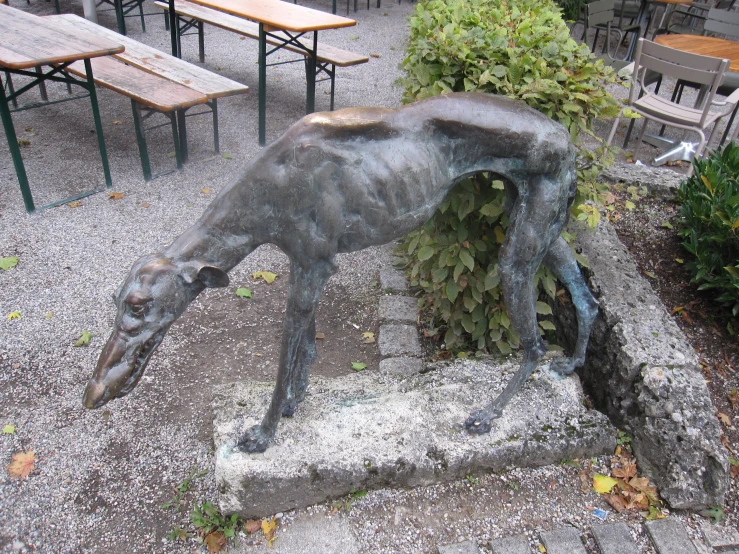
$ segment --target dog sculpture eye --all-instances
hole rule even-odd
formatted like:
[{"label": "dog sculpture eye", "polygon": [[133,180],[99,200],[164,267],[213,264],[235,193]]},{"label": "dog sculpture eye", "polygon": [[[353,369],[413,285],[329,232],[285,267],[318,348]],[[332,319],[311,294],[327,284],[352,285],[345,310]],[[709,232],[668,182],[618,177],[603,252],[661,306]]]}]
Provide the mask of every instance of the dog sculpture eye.
[{"label": "dog sculpture eye", "polygon": [[148,311],[148,305],[139,305],[133,304],[135,305],[129,305],[129,312],[132,316],[137,317],[141,317],[145,316]]}]

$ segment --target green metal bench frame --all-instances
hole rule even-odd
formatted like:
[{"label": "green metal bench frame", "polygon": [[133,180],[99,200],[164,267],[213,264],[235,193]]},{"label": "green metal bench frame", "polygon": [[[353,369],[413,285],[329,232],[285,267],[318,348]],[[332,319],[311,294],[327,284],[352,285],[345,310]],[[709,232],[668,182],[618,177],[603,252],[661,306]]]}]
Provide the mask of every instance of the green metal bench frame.
[{"label": "green metal bench frame", "polygon": [[[4,68],[6,75],[16,74],[31,78],[31,82],[18,89],[13,89],[11,79],[6,79],[7,84],[0,79],[0,114],[25,206],[27,212],[31,213],[57,206],[100,192],[112,186],[112,182],[96,93],[91,64],[89,59],[84,59],[87,79],[78,79],[63,71],[71,62],[51,66],[47,73],[37,66],[36,71]],[[100,187],[36,208],[30,188],[22,156],[10,113],[87,97],[90,97],[96,134],[105,178],[105,187]],[[51,101],[48,100],[25,105],[17,106],[17,98],[29,90],[37,86],[42,87],[46,81],[53,81],[82,87],[87,93]],[[16,107],[9,109],[12,102]]]}]

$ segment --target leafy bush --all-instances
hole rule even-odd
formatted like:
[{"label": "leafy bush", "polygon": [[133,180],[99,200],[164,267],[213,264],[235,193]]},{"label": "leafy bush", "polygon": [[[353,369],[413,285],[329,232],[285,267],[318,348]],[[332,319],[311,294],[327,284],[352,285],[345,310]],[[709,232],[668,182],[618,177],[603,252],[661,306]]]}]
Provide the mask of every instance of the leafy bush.
[{"label": "leafy bush", "polygon": [[556,2],[562,10],[563,17],[567,20],[577,20],[578,16],[579,16],[581,7],[586,3],[585,0],[556,0]]},{"label": "leafy bush", "polygon": [[698,290],[715,290],[717,302],[729,308],[735,317],[739,312],[739,238],[736,233],[739,228],[739,146],[732,142],[723,149],[713,153],[710,157],[694,161],[694,175],[681,184],[678,193],[680,224],[679,235],[685,239],[683,245],[695,258],[686,265],[692,276],[691,282],[699,285]]},{"label": "leafy bush", "polygon": [[[588,48],[574,42],[553,0],[426,0],[418,3],[410,22],[410,37],[406,57],[402,64],[405,74],[398,82],[404,87],[404,102],[455,91],[478,91],[499,94],[520,99],[566,126],[574,142],[582,131],[592,135],[590,128],[595,119],[615,116],[619,109],[617,102],[605,89],[605,83],[615,82],[612,69],[592,57]],[[407,236],[401,248],[406,256],[412,284],[420,286],[426,293],[425,301],[437,320],[448,327],[444,340],[448,348],[460,348],[472,340],[479,351],[495,345],[504,354],[519,346],[502,301],[502,290],[497,272],[497,255],[509,222],[503,210],[503,184],[491,177],[476,176],[458,184],[428,224]],[[602,148],[595,153],[581,152],[585,167],[578,171],[578,192],[572,211],[573,217],[594,226],[600,213],[591,201],[599,205],[602,191],[594,181],[602,164],[612,163],[612,156]],[[542,267],[536,278],[540,288],[551,301],[557,293],[554,276]],[[540,314],[551,313],[551,308],[543,301],[536,305]],[[552,322],[540,322],[543,330],[554,329]]]}]

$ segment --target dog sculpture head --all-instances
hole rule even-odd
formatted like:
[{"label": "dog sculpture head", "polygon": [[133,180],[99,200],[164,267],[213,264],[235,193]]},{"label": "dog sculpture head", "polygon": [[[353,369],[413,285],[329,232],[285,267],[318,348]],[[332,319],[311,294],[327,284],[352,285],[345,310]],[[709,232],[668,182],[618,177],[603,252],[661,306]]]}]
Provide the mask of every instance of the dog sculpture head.
[{"label": "dog sculpture head", "polygon": [[207,287],[226,287],[229,282],[228,275],[221,269],[194,261],[177,262],[159,255],[150,255],[142,258],[135,263],[124,283],[114,295],[117,311],[114,330],[100,354],[93,376],[86,386],[83,397],[83,404],[88,408],[99,408],[113,398],[125,396],[137,385],[151,356],[160,343],[172,323],[181,315],[192,300]]}]

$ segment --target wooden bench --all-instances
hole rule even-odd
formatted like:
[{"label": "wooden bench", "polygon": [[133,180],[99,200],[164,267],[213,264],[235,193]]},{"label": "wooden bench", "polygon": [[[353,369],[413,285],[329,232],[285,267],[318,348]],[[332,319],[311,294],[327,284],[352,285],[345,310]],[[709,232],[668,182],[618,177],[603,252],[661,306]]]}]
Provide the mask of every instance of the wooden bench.
[{"label": "wooden bench", "polygon": [[[142,122],[154,111],[162,113],[170,119],[175,136],[175,152],[179,169],[188,156],[185,117],[202,113],[186,114],[188,109],[197,105],[204,105],[212,113],[214,134],[214,150],[219,153],[218,118],[217,99],[248,92],[247,86],[194,65],[74,15],[65,14],[51,16],[57,25],[75,29],[83,28],[101,37],[113,38],[125,47],[125,51],[114,56],[117,60],[100,58],[93,67],[94,79],[96,83],[131,98],[134,112],[134,119],[145,178],[151,178],[151,173],[147,169],[148,159]],[[84,66],[74,65],[72,72],[84,71]]]},{"label": "wooden bench", "polygon": [[[178,50],[181,54],[180,38],[196,26],[199,42],[199,61],[204,63],[204,23],[257,40],[259,39],[259,25],[254,22],[184,0],[175,0],[175,9],[178,25]],[[345,67],[369,62],[368,57],[325,44],[319,43],[317,47],[317,73],[325,73],[331,84],[330,101],[330,110],[334,109],[335,75],[335,67]],[[169,8],[168,3],[156,0],[155,5],[165,10],[165,24],[169,29],[169,21],[166,16]],[[285,49],[303,56],[307,56],[307,52],[298,46],[286,45]],[[268,35],[266,39],[267,43],[274,46],[282,46],[282,42],[273,38]],[[288,38],[283,31],[271,31],[275,35],[282,35]],[[311,46],[306,40],[299,41],[307,46]],[[306,71],[311,69],[306,65]]]},{"label": "wooden bench", "polygon": [[[97,58],[91,61],[93,72],[93,79],[96,85],[107,88],[130,98],[132,106],[134,124],[144,177],[147,181],[153,178],[143,122],[154,112],[162,113],[169,119],[172,130],[176,161],[178,170],[182,167],[183,160],[177,121],[177,112],[184,111],[193,106],[208,103],[207,95],[134,67],[111,58]],[[87,77],[83,62],[75,62],[68,67],[67,71],[82,77]]]}]

